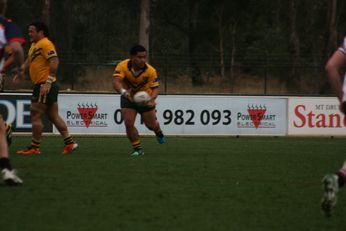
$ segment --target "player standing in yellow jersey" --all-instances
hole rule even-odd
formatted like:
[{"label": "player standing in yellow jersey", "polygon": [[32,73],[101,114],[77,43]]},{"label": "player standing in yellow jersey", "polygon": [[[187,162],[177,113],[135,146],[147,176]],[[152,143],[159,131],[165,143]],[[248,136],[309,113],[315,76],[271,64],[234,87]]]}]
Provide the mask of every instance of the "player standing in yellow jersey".
[{"label": "player standing in yellow jersey", "polygon": [[31,102],[30,112],[32,125],[32,144],[26,149],[17,151],[17,154],[40,154],[40,146],[43,127],[41,115],[45,114],[48,118],[55,126],[63,137],[65,146],[62,154],[69,154],[78,147],[78,145],[69,134],[66,124],[58,113],[58,106],[57,101],[59,89],[59,86],[56,81],[57,77],[56,75],[59,63],[59,59],[54,45],[48,38],[48,28],[43,22],[36,22],[29,25],[29,36],[32,43],[29,52],[28,57],[23,66],[24,72],[29,70],[30,77],[34,87]]},{"label": "player standing in yellow jersey", "polygon": [[[121,110],[125,125],[127,135],[132,145],[134,150],[131,154],[131,156],[136,156],[143,155],[144,151],[141,144],[138,131],[134,125],[137,113],[140,113],[142,120],[148,129],[154,131],[158,141],[161,144],[165,143],[165,137],[162,132],[158,121],[157,121],[155,108],[156,104],[155,100],[159,93],[158,89],[159,85],[158,76],[156,70],[150,65],[146,63],[147,53],[146,49],[142,45],[137,45],[130,49],[130,59],[127,59],[119,63],[116,67],[113,74],[113,86],[115,90],[121,94]],[[133,102],[133,95],[139,91],[145,91],[150,94],[151,99],[146,105],[138,105]]]}]

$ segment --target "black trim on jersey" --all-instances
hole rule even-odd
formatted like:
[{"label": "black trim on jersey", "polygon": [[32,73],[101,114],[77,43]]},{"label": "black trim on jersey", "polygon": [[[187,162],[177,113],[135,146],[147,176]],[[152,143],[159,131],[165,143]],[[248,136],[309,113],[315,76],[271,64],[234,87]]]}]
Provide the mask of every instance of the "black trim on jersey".
[{"label": "black trim on jersey", "polygon": [[122,80],[132,89],[133,89],[134,92],[136,92],[141,88],[148,83],[148,81],[144,81],[144,82],[138,85],[136,85],[132,84],[126,77]]},{"label": "black trim on jersey", "polygon": [[57,54],[56,56],[52,56],[47,59],[47,61],[48,61],[54,58],[58,58]]},{"label": "black trim on jersey", "polygon": [[34,49],[31,55],[31,62],[35,60],[37,57],[41,55],[41,52],[42,48],[37,48],[39,49]]},{"label": "black trim on jersey", "polygon": [[148,69],[148,67],[146,63],[145,65],[138,73],[138,74],[133,73],[132,70],[132,62],[133,61],[129,60],[127,65],[128,69],[132,74],[135,78],[137,78],[144,72]]}]

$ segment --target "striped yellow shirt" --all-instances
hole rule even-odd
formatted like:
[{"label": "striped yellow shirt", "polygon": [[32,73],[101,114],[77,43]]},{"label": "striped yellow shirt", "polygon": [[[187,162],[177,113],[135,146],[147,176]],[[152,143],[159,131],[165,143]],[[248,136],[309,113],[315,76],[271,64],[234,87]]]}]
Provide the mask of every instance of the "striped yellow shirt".
[{"label": "striped yellow shirt", "polygon": [[37,42],[38,43],[32,43],[29,51],[29,55],[30,67],[29,69],[31,81],[35,84],[43,83],[47,80],[49,73],[50,66],[49,61],[51,59],[58,56],[54,45],[49,39],[45,37]]},{"label": "striped yellow shirt", "polygon": [[118,77],[123,79],[123,80],[122,84],[125,89],[132,89],[131,93],[132,95],[139,91],[145,91],[151,94],[152,90],[152,88],[158,87],[159,85],[158,76],[156,70],[151,65],[147,64],[145,66],[140,72],[136,73],[133,72],[132,67],[131,61],[130,59],[126,59],[118,64],[115,69],[113,75],[113,77]]}]

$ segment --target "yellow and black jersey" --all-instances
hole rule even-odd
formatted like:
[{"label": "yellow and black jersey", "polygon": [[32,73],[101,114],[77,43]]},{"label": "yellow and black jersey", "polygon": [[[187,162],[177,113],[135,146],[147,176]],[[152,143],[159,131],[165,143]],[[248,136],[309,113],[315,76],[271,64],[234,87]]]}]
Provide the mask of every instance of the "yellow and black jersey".
[{"label": "yellow and black jersey", "polygon": [[155,88],[159,86],[158,76],[156,70],[151,65],[147,64],[145,66],[142,70],[137,73],[133,73],[131,61],[130,59],[126,59],[118,64],[115,68],[113,75],[113,77],[118,77],[122,79],[122,84],[125,89],[131,89],[131,93],[132,95],[139,91],[145,91],[151,94],[152,90],[152,88]]},{"label": "yellow and black jersey", "polygon": [[38,43],[32,43],[29,52],[28,56],[30,63],[30,67],[29,69],[31,81],[35,84],[43,83],[47,80],[49,73],[50,66],[49,61],[51,59],[57,57],[57,53],[54,45],[49,39],[45,37],[37,42]]}]

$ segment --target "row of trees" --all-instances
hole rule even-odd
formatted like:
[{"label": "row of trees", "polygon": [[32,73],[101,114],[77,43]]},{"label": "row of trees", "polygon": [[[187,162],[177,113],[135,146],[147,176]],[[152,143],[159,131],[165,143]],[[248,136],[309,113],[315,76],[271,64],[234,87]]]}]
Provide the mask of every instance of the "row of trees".
[{"label": "row of trees", "polygon": [[[159,68],[164,65],[168,65],[182,71],[186,69],[194,86],[203,84],[203,75],[207,72],[231,80],[239,73],[239,65],[243,71],[250,70],[262,65],[290,67],[285,80],[289,89],[299,89],[300,83],[304,77],[300,71],[301,66],[322,66],[328,56],[335,50],[346,31],[346,27],[340,23],[346,20],[345,2],[340,0],[250,0],[246,1],[224,0],[184,0],[178,1],[156,0],[105,0],[101,2],[93,0],[23,0],[21,1],[9,1],[8,16],[14,18],[24,29],[29,22],[37,20],[45,20],[50,26],[52,35],[58,46],[64,62],[104,63],[123,58],[131,46],[139,41],[149,47],[151,62],[155,63]],[[320,87],[322,89],[327,85],[323,77]],[[206,71],[205,66],[213,67]]]}]

